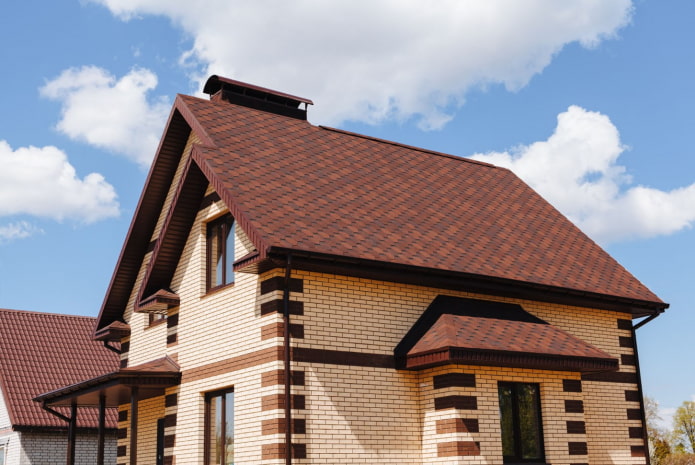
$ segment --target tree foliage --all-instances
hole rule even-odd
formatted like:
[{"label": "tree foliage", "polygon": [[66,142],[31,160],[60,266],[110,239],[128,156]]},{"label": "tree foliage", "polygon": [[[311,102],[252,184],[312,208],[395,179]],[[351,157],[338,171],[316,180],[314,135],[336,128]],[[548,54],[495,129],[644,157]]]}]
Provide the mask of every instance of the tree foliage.
[{"label": "tree foliage", "polygon": [[681,448],[685,452],[695,453],[695,401],[684,401],[676,411],[673,418],[673,437],[674,443]]}]

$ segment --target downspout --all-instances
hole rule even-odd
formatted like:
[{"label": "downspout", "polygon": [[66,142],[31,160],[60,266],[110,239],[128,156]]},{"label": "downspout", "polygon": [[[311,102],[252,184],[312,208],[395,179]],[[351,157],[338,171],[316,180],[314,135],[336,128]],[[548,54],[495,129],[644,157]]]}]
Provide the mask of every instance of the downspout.
[{"label": "downspout", "polygon": [[639,359],[636,336],[636,330],[658,317],[658,316],[665,311],[662,309],[657,310],[651,315],[633,326],[631,333],[632,333],[633,347],[637,376],[637,383],[640,403],[640,409],[642,418],[643,432],[643,439],[645,454],[646,465],[651,465],[648,437],[646,419],[646,414],[644,404],[644,397]]},{"label": "downspout", "polygon": [[285,461],[286,465],[291,465],[292,461],[292,434],[291,401],[290,342],[290,314],[289,309],[290,283],[292,259],[292,254],[288,252],[285,273],[283,296],[283,310],[284,364],[284,398],[285,402],[284,406],[285,412]]}]

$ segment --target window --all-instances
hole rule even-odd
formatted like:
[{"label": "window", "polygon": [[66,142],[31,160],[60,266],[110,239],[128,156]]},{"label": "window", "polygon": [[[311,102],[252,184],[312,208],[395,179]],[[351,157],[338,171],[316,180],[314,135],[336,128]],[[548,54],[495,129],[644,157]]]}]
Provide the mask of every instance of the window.
[{"label": "window", "polygon": [[6,451],[6,449],[4,445],[0,445],[0,465],[5,465]]},{"label": "window", "polygon": [[504,463],[524,463],[533,462],[538,463],[544,461],[544,456],[540,407],[540,390],[538,384],[500,382],[498,386],[503,455]]},{"label": "window", "polygon": [[148,326],[154,326],[152,325],[158,324],[166,320],[167,316],[168,315],[157,313],[149,313],[148,316]]},{"label": "window", "polygon": [[207,243],[207,288],[208,290],[228,284],[232,283],[234,279],[233,273],[235,224],[232,216],[228,214],[207,224]]},{"label": "window", "polygon": [[205,394],[205,465],[234,465],[234,390],[224,390]]}]

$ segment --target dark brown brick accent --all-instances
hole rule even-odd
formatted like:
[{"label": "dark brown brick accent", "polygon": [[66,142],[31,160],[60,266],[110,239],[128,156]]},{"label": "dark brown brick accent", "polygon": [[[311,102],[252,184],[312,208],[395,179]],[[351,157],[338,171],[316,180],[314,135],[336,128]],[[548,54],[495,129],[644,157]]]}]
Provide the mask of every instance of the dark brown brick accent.
[{"label": "dark brown brick accent", "polygon": [[626,390],[625,393],[625,399],[626,401],[630,401],[639,402],[640,400],[640,396],[639,391],[635,390]]},{"label": "dark brown brick accent", "polygon": [[126,368],[128,365],[128,359],[126,358],[120,360],[120,368]]},{"label": "dark brown brick accent", "polygon": [[565,400],[565,412],[568,413],[582,413],[584,412],[583,401],[579,400]]},{"label": "dark brown brick accent", "polygon": [[174,465],[174,457],[172,456],[166,456],[166,454],[163,458],[163,465]]},{"label": "dark brown brick accent", "polygon": [[436,398],[434,400],[435,406],[435,410],[441,410],[451,408],[471,410],[477,410],[477,397],[471,396],[451,395],[453,396],[447,396]]},{"label": "dark brown brick accent", "polygon": [[[261,397],[262,404],[261,405],[262,411],[278,409],[284,409],[285,395],[283,394],[272,394]],[[292,395],[291,399],[292,409],[305,409],[305,395]]]},{"label": "dark brown brick accent", "polygon": [[631,446],[631,457],[644,457],[646,456],[645,451],[645,447],[643,446]]},{"label": "dark brown brick accent", "polygon": [[641,420],[642,418],[640,409],[627,409],[627,419],[630,420]]},{"label": "dark brown brick accent", "polygon": [[479,432],[479,424],[478,419],[452,418],[448,419],[437,420],[436,425],[436,430],[437,434],[444,434],[458,432],[466,432],[475,433]]},{"label": "dark brown brick accent", "polygon": [[168,334],[166,339],[167,345],[172,345],[177,344],[178,340],[177,335],[177,333],[172,333],[174,334]]},{"label": "dark brown brick accent", "polygon": [[[275,299],[261,304],[260,309],[261,316],[273,313],[283,313],[283,299]],[[296,301],[290,300],[288,304],[289,310],[290,315],[304,315],[304,303],[300,301]]]},{"label": "dark brown brick accent", "polygon": [[566,392],[582,392],[582,387],[581,380],[565,379],[563,379],[563,391]]},{"label": "dark brown brick accent", "polygon": [[220,195],[216,192],[214,192],[210,194],[206,196],[205,196],[201,202],[199,209],[201,210],[206,208],[218,201],[220,200]]},{"label": "dark brown brick accent", "polygon": [[128,341],[121,343],[121,353],[128,353],[129,351],[130,342]]},{"label": "dark brown brick accent", "polygon": [[170,407],[177,406],[178,402],[178,397],[176,393],[174,393],[165,396],[165,407]]},{"label": "dark brown brick accent", "polygon": [[624,365],[635,366],[636,364],[636,357],[633,355],[625,354],[621,354],[621,364]]},{"label": "dark brown brick accent", "polygon": [[[280,290],[284,290],[285,278],[281,276],[276,276],[263,281],[262,281],[260,286],[261,288],[261,295],[263,295],[273,291]],[[303,292],[303,279],[295,278],[290,278],[289,287],[291,292]]]},{"label": "dark brown brick accent", "polygon": [[119,428],[117,431],[117,439],[123,439],[127,438],[127,428]]},{"label": "dark brown brick accent", "polygon": [[[275,337],[284,337],[284,322],[275,322],[261,327],[261,340],[266,340]],[[299,339],[304,339],[304,325],[300,324],[290,324],[290,334],[292,338]]]},{"label": "dark brown brick accent", "polygon": [[566,423],[567,433],[570,434],[586,434],[585,422],[583,421],[567,421]]},{"label": "dark brown brick accent", "polygon": [[179,318],[179,314],[177,313],[172,315],[167,316],[166,322],[167,324],[167,328],[172,328],[178,326]]},{"label": "dark brown brick accent", "polygon": [[[285,418],[278,418],[276,419],[271,419],[263,420],[261,424],[262,435],[283,434],[285,433]],[[306,419],[296,419],[292,419],[292,434],[306,434]]]},{"label": "dark brown brick accent", "polygon": [[632,330],[632,321],[627,319],[617,319],[617,328],[623,330]]},{"label": "dark brown brick accent", "polygon": [[461,373],[447,373],[449,374],[438,375],[433,377],[434,389],[440,389],[450,387],[475,387],[476,385],[475,374]]},{"label": "dark brown brick accent", "polygon": [[633,344],[632,337],[628,337],[620,336],[619,339],[619,346],[625,348],[633,348]]},{"label": "dark brown brick accent", "polygon": [[[279,369],[262,373],[261,378],[262,387],[280,385],[284,385],[284,373],[285,373],[283,369]],[[290,373],[291,375],[290,379],[292,385],[299,386],[305,386],[305,372],[301,371],[296,371],[292,370]]]},{"label": "dark brown brick accent", "polygon": [[635,439],[642,439],[644,436],[644,431],[642,427],[629,427],[628,432],[629,430],[629,437]]},{"label": "dark brown brick accent", "polygon": [[122,457],[126,456],[127,450],[125,445],[121,445],[117,447],[117,457]]},{"label": "dark brown brick accent", "polygon": [[170,448],[175,446],[175,434],[164,435],[164,447],[166,448]]},{"label": "dark brown brick accent", "polygon": [[454,441],[450,442],[437,443],[437,453],[438,457],[470,456],[476,456],[480,455],[480,447],[479,442],[467,441]]},{"label": "dark brown brick accent", "polygon": [[582,374],[582,380],[593,381],[609,382],[620,383],[625,383],[638,384],[638,379],[636,373],[624,372],[606,372],[602,373],[590,373]]},{"label": "dark brown brick accent", "polygon": [[569,455],[588,455],[587,443],[585,442],[568,442],[568,449]]},{"label": "dark brown brick accent", "polygon": [[164,427],[172,427],[176,426],[177,419],[177,415],[178,414],[175,413],[171,414],[165,415],[164,420]]},{"label": "dark brown brick accent", "polygon": [[127,421],[128,419],[128,411],[126,410],[122,410],[118,412],[118,421],[120,422]]},{"label": "dark brown brick accent", "polygon": [[[262,445],[262,460],[281,459],[285,457],[285,443],[274,443],[272,444],[266,444]],[[298,444],[292,443],[292,457],[298,459],[302,459],[306,458],[306,444]]]}]

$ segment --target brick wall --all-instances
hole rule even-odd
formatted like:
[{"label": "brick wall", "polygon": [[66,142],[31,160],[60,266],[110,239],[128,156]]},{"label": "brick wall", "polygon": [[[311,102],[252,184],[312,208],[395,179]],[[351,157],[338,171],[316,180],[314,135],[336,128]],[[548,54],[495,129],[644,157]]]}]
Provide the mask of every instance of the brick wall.
[{"label": "brick wall", "polygon": [[[8,461],[8,465],[65,465],[67,450],[67,433],[21,433],[21,450],[18,462]],[[75,465],[95,465],[97,454],[97,434],[78,433],[75,452],[76,458]],[[116,455],[115,436],[112,434],[107,436],[105,447],[105,464],[116,464]]]}]

